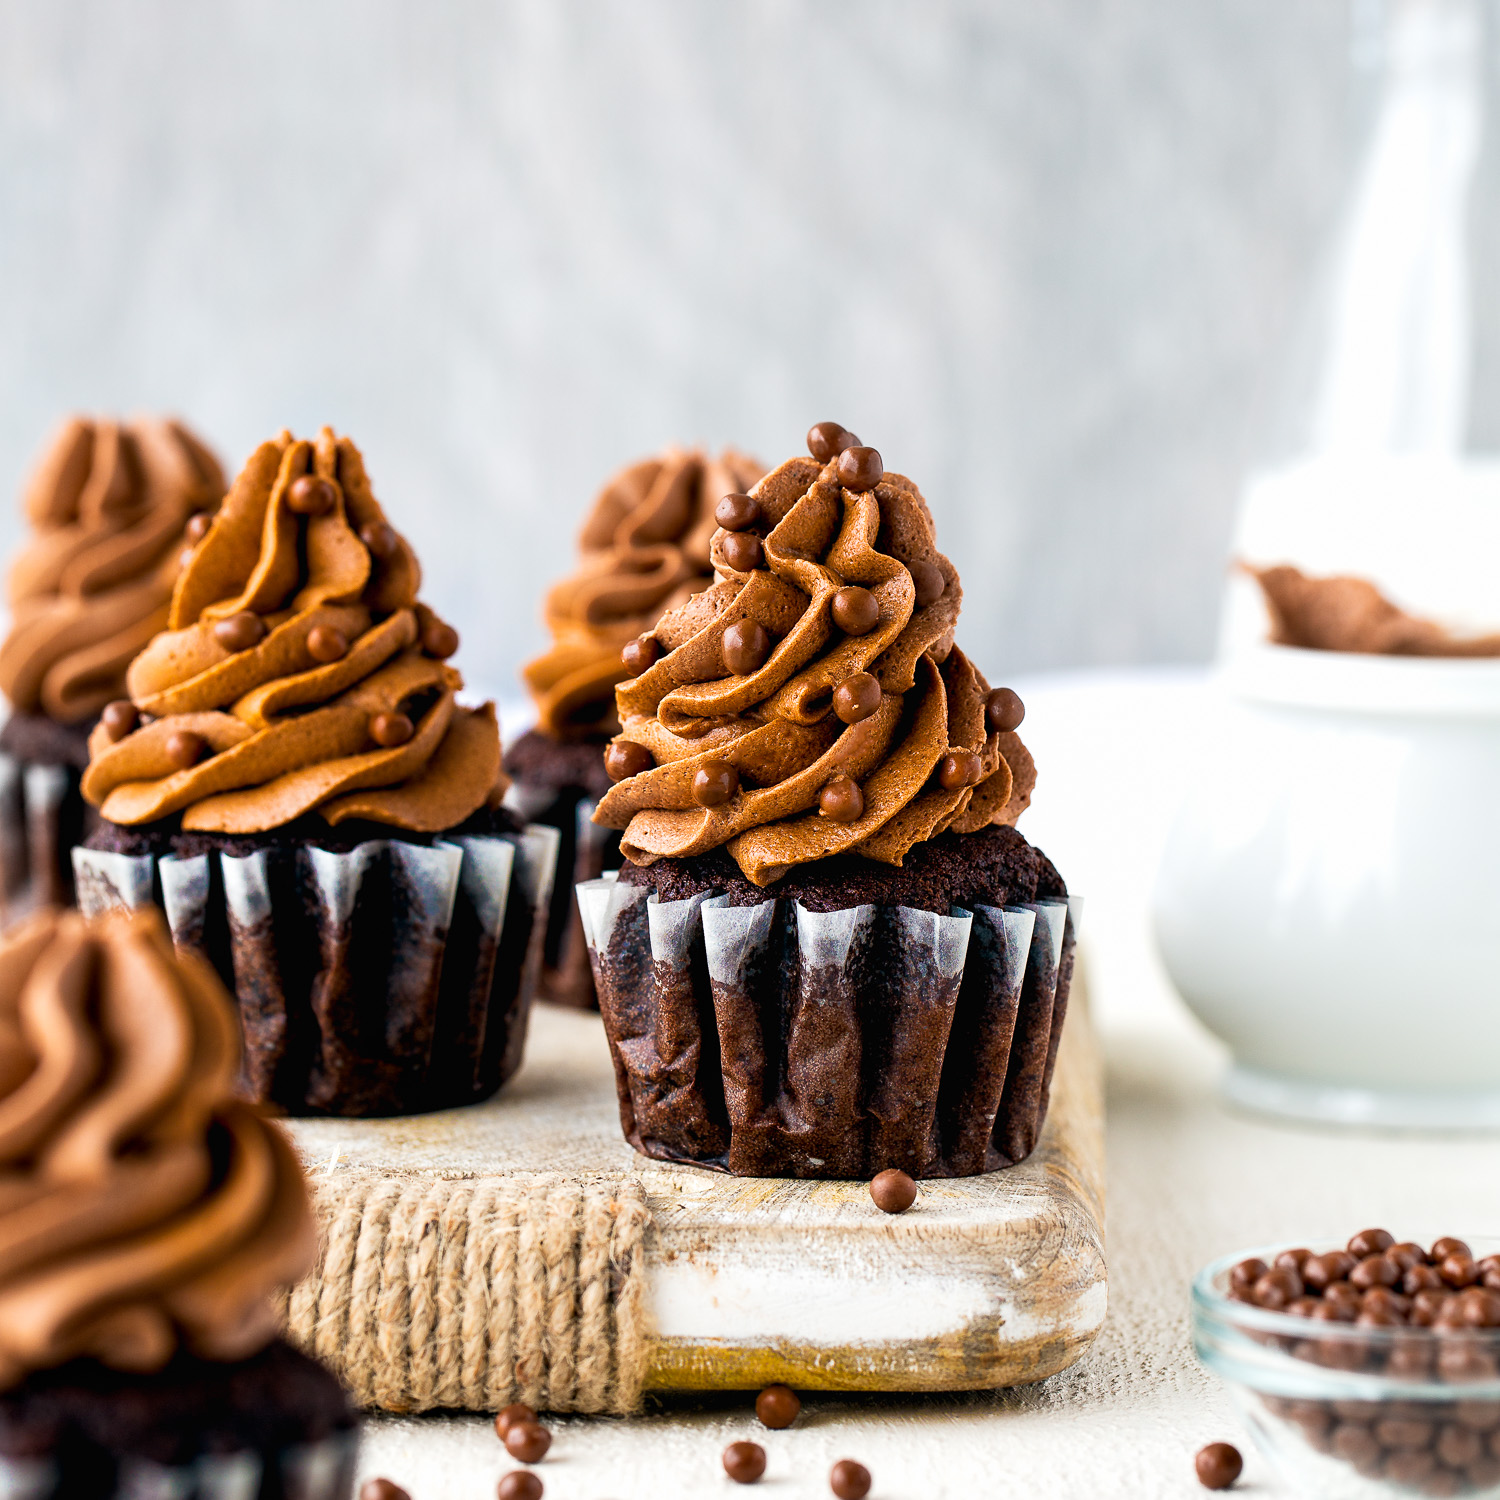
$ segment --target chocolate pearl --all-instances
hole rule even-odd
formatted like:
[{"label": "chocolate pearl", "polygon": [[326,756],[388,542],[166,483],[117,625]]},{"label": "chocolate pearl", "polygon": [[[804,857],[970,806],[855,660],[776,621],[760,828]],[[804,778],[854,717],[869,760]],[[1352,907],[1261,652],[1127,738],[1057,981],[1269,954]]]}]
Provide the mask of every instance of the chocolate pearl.
[{"label": "chocolate pearl", "polygon": [[1222,1442],[1213,1442],[1200,1449],[1195,1458],[1195,1471],[1200,1484],[1209,1489],[1225,1489],[1234,1484],[1243,1471],[1243,1460],[1241,1454],[1233,1445]]},{"label": "chocolate pearl", "polygon": [[447,623],[435,618],[429,621],[422,634],[422,647],[425,654],[435,659],[444,660],[454,655],[458,649],[460,641],[458,633]]},{"label": "chocolate pearl", "polygon": [[296,513],[312,516],[326,515],[335,509],[339,493],[330,481],[315,475],[303,475],[291,483],[286,493],[287,507]]},{"label": "chocolate pearl", "polygon": [[359,532],[360,539],[371,554],[377,559],[386,560],[395,555],[399,549],[399,536],[387,522],[377,521],[366,524]]},{"label": "chocolate pearl", "polygon": [[757,500],[747,494],[734,493],[725,496],[718,501],[715,511],[715,519],[720,527],[731,533],[743,532],[757,524],[762,518],[761,508]]},{"label": "chocolate pearl", "polygon": [[1488,1491],[1490,1487],[1500,1483],[1500,1461],[1490,1456],[1481,1456],[1466,1466],[1466,1473],[1471,1487],[1483,1491]]},{"label": "chocolate pearl", "polygon": [[1286,1307],[1285,1312],[1293,1316],[1308,1318],[1313,1317],[1316,1311],[1324,1305],[1320,1300],[1312,1297],[1302,1297],[1295,1300]]},{"label": "chocolate pearl", "polygon": [[763,1448],[754,1442],[737,1441],[727,1446],[722,1455],[722,1463],[728,1477],[736,1483],[747,1484],[757,1482],[765,1472],[766,1458]]},{"label": "chocolate pearl", "polygon": [[808,432],[806,441],[810,453],[820,463],[826,463],[845,450],[858,444],[858,439],[840,424],[826,421],[815,424]]},{"label": "chocolate pearl", "polygon": [[879,710],[882,700],[882,691],[878,679],[867,671],[848,677],[836,687],[833,694],[833,707],[836,715],[843,723],[851,725],[869,718]]},{"label": "chocolate pearl", "polygon": [[129,699],[113,700],[101,711],[100,720],[111,741],[117,742],[133,732],[139,722],[139,712]]},{"label": "chocolate pearl", "polygon": [[915,562],[907,565],[914,584],[916,608],[925,608],[937,602],[946,591],[946,579],[940,568],[933,562]]},{"label": "chocolate pearl", "polygon": [[1384,1309],[1400,1316],[1403,1320],[1410,1309],[1410,1300],[1384,1286],[1376,1286],[1366,1291],[1361,1300],[1361,1310]]},{"label": "chocolate pearl", "polygon": [[878,622],[880,610],[878,600],[870,590],[856,585],[848,585],[836,591],[831,599],[831,614],[834,624],[847,635],[861,636],[873,629]]},{"label": "chocolate pearl", "polygon": [[852,778],[846,775],[839,775],[830,780],[822,789],[819,795],[819,812],[832,822],[843,825],[852,824],[863,815],[865,805],[862,790]]},{"label": "chocolate pearl", "polygon": [[699,805],[708,808],[719,806],[731,800],[739,790],[740,781],[738,769],[727,761],[711,760],[701,765],[695,772],[692,787],[692,796]]},{"label": "chocolate pearl", "polygon": [[773,1384],[763,1389],[756,1398],[755,1407],[756,1416],[765,1427],[775,1430],[785,1429],[793,1423],[800,1411],[800,1400],[791,1388],[783,1384]]},{"label": "chocolate pearl", "polygon": [[1443,1379],[1456,1382],[1492,1379],[1500,1372],[1500,1364],[1489,1350],[1465,1340],[1440,1347],[1437,1362],[1438,1373]]},{"label": "chocolate pearl", "polygon": [[1472,1259],[1472,1251],[1467,1243],[1454,1237],[1442,1237],[1435,1241],[1430,1252],[1430,1260],[1436,1264],[1451,1256],[1457,1255],[1466,1259]]},{"label": "chocolate pearl", "polygon": [[498,1436],[503,1439],[511,1426],[521,1422],[537,1422],[537,1415],[534,1409],[526,1403],[517,1402],[504,1407],[495,1417],[495,1428]]},{"label": "chocolate pearl", "polygon": [[1348,1281],[1333,1282],[1324,1289],[1325,1300],[1336,1305],[1340,1304],[1358,1307],[1362,1301],[1362,1292],[1357,1289]]},{"label": "chocolate pearl", "polygon": [[1405,1274],[1402,1280],[1402,1289],[1411,1296],[1423,1290],[1433,1290],[1441,1288],[1445,1285],[1436,1267],[1425,1264],[1413,1265]]},{"label": "chocolate pearl", "polygon": [[1442,1462],[1452,1467],[1461,1468],[1479,1458],[1485,1449],[1480,1435],[1462,1426],[1450,1423],[1443,1426],[1439,1432],[1434,1448],[1437,1456]]},{"label": "chocolate pearl", "polygon": [[1314,1310],[1311,1315],[1315,1320],[1335,1322],[1352,1322],[1358,1314],[1359,1308],[1357,1304],[1351,1304],[1341,1301],[1331,1301],[1326,1299],[1314,1301]]},{"label": "chocolate pearl", "polygon": [[1480,1286],[1471,1286],[1458,1295],[1456,1300],[1462,1320],[1466,1326],[1477,1328],[1491,1328],[1500,1327],[1500,1294]]},{"label": "chocolate pearl", "polygon": [[1361,1422],[1343,1421],[1335,1428],[1331,1437],[1331,1449],[1338,1457],[1357,1465],[1379,1459],[1381,1448],[1369,1426]]},{"label": "chocolate pearl", "polygon": [[521,1420],[513,1423],[508,1427],[503,1440],[508,1453],[519,1462],[533,1464],[541,1462],[551,1445],[552,1439],[550,1431],[538,1422]]},{"label": "chocolate pearl", "polygon": [[1296,1271],[1300,1278],[1303,1274],[1304,1265],[1313,1257],[1313,1252],[1305,1248],[1296,1248],[1279,1253],[1274,1262],[1274,1268],[1286,1268]]},{"label": "chocolate pearl", "polygon": [[1346,1251],[1340,1250],[1310,1257],[1303,1265],[1302,1272],[1305,1283],[1317,1291],[1322,1291],[1331,1284],[1345,1279],[1356,1263],[1354,1258]]},{"label": "chocolate pearl", "polygon": [[1384,1327],[1402,1325],[1406,1320],[1396,1312],[1380,1306],[1371,1308],[1362,1308],[1356,1320],[1357,1326],[1368,1327]]},{"label": "chocolate pearl", "polygon": [[654,636],[645,635],[627,643],[623,648],[621,654],[622,664],[633,678],[645,672],[661,655],[660,647]]},{"label": "chocolate pearl", "polygon": [[835,1463],[830,1472],[829,1483],[831,1492],[839,1500],[863,1500],[869,1493],[872,1482],[870,1473],[865,1466],[851,1459],[844,1459]]},{"label": "chocolate pearl", "polygon": [[651,752],[638,743],[622,740],[611,743],[605,753],[605,769],[611,780],[617,783],[634,776],[642,774],[654,768],[655,762]]},{"label": "chocolate pearl", "polygon": [[988,693],[985,702],[985,720],[987,733],[1013,733],[1024,720],[1025,712],[1024,703],[1014,691],[1008,688],[997,688]]},{"label": "chocolate pearl", "polygon": [[871,1180],[869,1192],[876,1207],[886,1214],[896,1214],[904,1212],[912,1206],[917,1196],[917,1184],[909,1174],[899,1169],[889,1168],[880,1172]]},{"label": "chocolate pearl", "polygon": [[502,1477],[497,1486],[497,1500],[541,1500],[544,1493],[544,1484],[540,1477],[534,1473],[526,1470],[515,1470]]},{"label": "chocolate pearl", "polygon": [[1494,1290],[1500,1290],[1500,1255],[1490,1255],[1476,1262],[1476,1266],[1481,1274],[1481,1280],[1484,1285]]},{"label": "chocolate pearl", "polygon": [[217,643],[230,652],[244,651],[258,644],[266,635],[266,626],[254,612],[246,610],[238,612],[217,622],[212,629]]},{"label": "chocolate pearl", "polygon": [[749,675],[758,670],[769,657],[772,647],[771,637],[763,625],[752,619],[742,619],[731,623],[723,633],[723,655],[729,670],[738,675]]},{"label": "chocolate pearl", "polygon": [[1409,1321],[1418,1326],[1432,1326],[1436,1323],[1444,1308],[1453,1299],[1451,1293],[1445,1288],[1422,1288],[1413,1295],[1412,1308]]},{"label": "chocolate pearl", "polygon": [[411,1500],[409,1492],[388,1479],[382,1477],[369,1479],[361,1487],[358,1500]]},{"label": "chocolate pearl", "polygon": [[1347,1248],[1357,1259],[1362,1259],[1370,1255],[1381,1253],[1395,1243],[1393,1236],[1383,1229],[1368,1229],[1359,1232],[1348,1241]]},{"label": "chocolate pearl", "polygon": [[1419,1341],[1403,1341],[1391,1349],[1387,1365],[1387,1373],[1394,1378],[1423,1378],[1431,1371],[1434,1351],[1425,1337]]},{"label": "chocolate pearl", "polygon": [[1252,1257],[1235,1265],[1230,1271],[1230,1286],[1239,1290],[1249,1290],[1269,1268],[1263,1260]]},{"label": "chocolate pearl", "polygon": [[415,727],[412,721],[407,715],[397,712],[375,714],[370,721],[369,728],[370,737],[379,745],[386,748],[394,748],[409,742],[414,735]]},{"label": "chocolate pearl", "polygon": [[206,740],[200,735],[191,731],[180,730],[169,733],[164,746],[166,757],[171,764],[179,769],[188,769],[197,764],[201,758],[206,747]]},{"label": "chocolate pearl", "polygon": [[1450,1254],[1441,1261],[1437,1268],[1445,1284],[1453,1288],[1462,1288],[1471,1285],[1479,1279],[1479,1272],[1472,1258],[1465,1254]]},{"label": "chocolate pearl", "polygon": [[1453,1415],[1459,1423],[1476,1431],[1489,1432],[1500,1426],[1500,1403],[1478,1400],[1458,1402]]},{"label": "chocolate pearl", "polygon": [[1303,1293],[1301,1278],[1294,1272],[1282,1268],[1269,1271],[1258,1280],[1252,1290],[1253,1299],[1257,1305],[1270,1310],[1281,1310]]},{"label": "chocolate pearl", "polygon": [[1385,1475],[1399,1484],[1410,1485],[1421,1485],[1433,1472],[1436,1467],[1436,1460],[1430,1452],[1417,1449],[1410,1449],[1392,1453],[1387,1457],[1384,1468]]},{"label": "chocolate pearl", "polygon": [[959,751],[948,755],[940,762],[937,772],[937,780],[942,789],[951,791],[975,785],[982,778],[982,763],[978,754],[970,751]]},{"label": "chocolate pearl", "polygon": [[835,468],[838,479],[845,489],[858,493],[867,492],[874,489],[884,475],[883,462],[878,451],[872,447],[854,446],[846,449],[839,455]]},{"label": "chocolate pearl", "polygon": [[1384,1253],[1405,1272],[1416,1266],[1425,1264],[1427,1259],[1426,1253],[1421,1246],[1413,1242],[1403,1242],[1392,1246]]},{"label": "chocolate pearl", "polygon": [[186,524],[184,533],[188,541],[193,544],[200,542],[210,529],[212,522],[212,517],[205,512],[197,512],[190,517]]},{"label": "chocolate pearl", "polygon": [[316,662],[327,664],[341,659],[348,654],[349,642],[343,632],[332,626],[318,625],[311,630],[306,639],[307,652]]},{"label": "chocolate pearl", "polygon": [[731,533],[724,538],[721,544],[721,551],[727,566],[738,572],[752,572],[761,567],[764,560],[763,548],[760,538],[752,533]]},{"label": "chocolate pearl", "polygon": [[1348,1279],[1351,1284],[1362,1291],[1377,1286],[1388,1287],[1393,1286],[1402,1278],[1400,1268],[1382,1254],[1372,1254],[1362,1258],[1350,1273]]}]

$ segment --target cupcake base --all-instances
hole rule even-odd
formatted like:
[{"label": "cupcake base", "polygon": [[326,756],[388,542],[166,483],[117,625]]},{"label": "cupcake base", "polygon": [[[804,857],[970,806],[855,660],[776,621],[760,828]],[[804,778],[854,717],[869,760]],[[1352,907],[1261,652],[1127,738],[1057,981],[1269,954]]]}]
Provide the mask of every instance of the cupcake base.
[{"label": "cupcake base", "polygon": [[342,1386],[322,1365],[278,1340],[249,1360],[223,1365],[181,1353],[161,1372],[145,1375],[121,1373],[86,1359],[34,1374],[0,1398],[0,1495],[26,1500],[154,1500],[346,1500],[352,1488],[357,1450],[356,1419]]},{"label": "cupcake base", "polygon": [[97,827],[99,817],[82,799],[79,779],[89,760],[87,741],[92,724],[63,725],[41,714],[14,713],[0,729],[0,912],[10,922],[43,905],[71,905],[75,896],[69,851]]}]

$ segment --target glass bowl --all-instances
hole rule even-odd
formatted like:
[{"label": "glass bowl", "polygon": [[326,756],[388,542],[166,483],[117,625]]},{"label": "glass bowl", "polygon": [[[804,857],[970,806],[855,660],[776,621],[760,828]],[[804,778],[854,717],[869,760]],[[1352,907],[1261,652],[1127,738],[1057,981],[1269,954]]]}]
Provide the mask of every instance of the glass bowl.
[{"label": "glass bowl", "polygon": [[[1307,1319],[1229,1299],[1230,1269],[1255,1255],[1272,1265],[1284,1245],[1243,1251],[1211,1263],[1200,1272],[1192,1287],[1192,1332],[1199,1360],[1226,1383],[1257,1442],[1289,1487],[1320,1500],[1354,1500],[1393,1495],[1500,1497],[1500,1328],[1366,1327]],[[1475,1260],[1500,1252],[1500,1239],[1470,1239]],[[1342,1243],[1297,1241],[1318,1253],[1343,1248]]]}]

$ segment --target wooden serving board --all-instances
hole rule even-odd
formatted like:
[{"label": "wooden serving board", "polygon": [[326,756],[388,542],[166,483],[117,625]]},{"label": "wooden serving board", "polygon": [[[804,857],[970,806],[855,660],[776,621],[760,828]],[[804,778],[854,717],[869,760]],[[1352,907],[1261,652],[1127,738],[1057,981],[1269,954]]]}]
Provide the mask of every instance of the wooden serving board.
[{"label": "wooden serving board", "polygon": [[745,1389],[780,1380],[804,1389],[895,1391],[975,1389],[1038,1381],[1075,1363],[1102,1326],[1106,1307],[1103,1207],[1102,1078],[1079,972],[1061,1045],[1048,1120],[1036,1152],[1018,1167],[983,1177],[923,1183],[916,1206],[901,1216],[876,1211],[865,1184],[734,1178],[705,1170],[656,1163],[636,1155],[621,1139],[609,1053],[598,1017],[542,1006],[535,1009],[524,1067],[496,1099],[481,1107],[396,1120],[292,1122],[309,1170],[379,1172],[434,1180],[500,1172],[564,1174],[583,1181],[631,1178],[643,1185],[652,1217],[646,1236],[646,1388]]}]

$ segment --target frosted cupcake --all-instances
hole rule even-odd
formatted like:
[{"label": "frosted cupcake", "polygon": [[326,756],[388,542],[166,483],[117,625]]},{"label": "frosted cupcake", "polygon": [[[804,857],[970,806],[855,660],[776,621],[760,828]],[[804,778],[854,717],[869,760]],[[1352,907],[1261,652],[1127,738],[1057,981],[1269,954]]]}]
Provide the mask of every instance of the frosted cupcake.
[{"label": "frosted cupcake", "polygon": [[505,760],[513,782],[509,802],[528,818],[559,830],[559,873],[547,929],[539,993],[556,1002],[588,1007],[595,1004],[593,981],[573,894],[573,884],[619,866],[619,837],[591,821],[594,807],[609,788],[601,753],[617,727],[613,686],[632,674],[658,617],[713,581],[708,547],[715,530],[714,508],[723,495],[749,488],[765,469],[732,449],[712,459],[697,450],[671,449],[615,474],[597,496],[579,537],[580,568],[549,591],[544,614],[554,644],[522,673],[537,708],[538,725],[513,744]]},{"label": "frosted cupcake", "polygon": [[22,504],[33,534],[11,562],[7,588],[12,624],[0,647],[0,686],[12,710],[0,734],[0,898],[11,917],[38,903],[67,904],[73,892],[69,852],[93,824],[77,787],[88,758],[87,737],[104,705],[125,695],[125,670],[136,653],[164,626],[186,532],[200,535],[224,491],[223,473],[213,454],[178,422],[147,417],[125,423],[76,417],[65,422],[34,470]]},{"label": "frosted cupcake", "polygon": [[525,831],[500,804],[506,787],[493,705],[461,706],[456,632],[419,600],[420,569],[409,546],[384,518],[354,444],[325,428],[314,443],[283,435],[255,451],[177,580],[166,626],[129,666],[129,700],[110,706],[92,737],[82,791],[103,819],[74,862],[83,910],[161,900],[177,944],[212,961],[238,1000],[246,1041],[246,1085],[251,1096],[299,1113],[395,1114],[473,1102],[494,1092],[520,1061],[557,840],[550,830]]},{"label": "frosted cupcake", "polygon": [[595,817],[622,832],[623,871],[578,887],[629,1140],[645,1154],[753,1176],[864,1177],[893,1166],[921,1176],[970,1175],[1015,1163],[1032,1151],[1043,1121],[1070,986],[1073,933],[1066,887],[1054,868],[1013,829],[1035,784],[1034,764],[1015,731],[1024,712],[1014,692],[991,687],[953,640],[963,592],[918,489],[835,423],[809,433],[810,458],[793,458],[720,508],[712,552],[717,582],[658,621],[649,665],[616,689],[621,729],[605,757],[613,784]]}]

